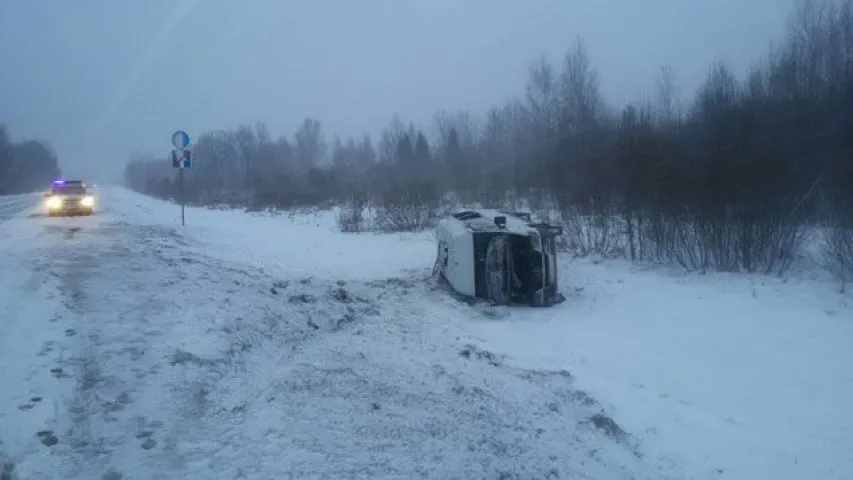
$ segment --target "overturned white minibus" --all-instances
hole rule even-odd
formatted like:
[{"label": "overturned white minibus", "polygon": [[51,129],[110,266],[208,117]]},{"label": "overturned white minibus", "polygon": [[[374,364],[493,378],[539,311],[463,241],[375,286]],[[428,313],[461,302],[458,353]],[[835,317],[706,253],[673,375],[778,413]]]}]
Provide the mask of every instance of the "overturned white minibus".
[{"label": "overturned white minibus", "polygon": [[436,229],[437,252],[436,269],[455,291],[464,296],[484,299],[499,305],[509,305],[552,306],[565,298],[558,292],[556,254],[556,237],[562,234],[562,227],[549,224],[532,222],[529,214],[485,209],[471,209],[457,212],[441,220]]}]

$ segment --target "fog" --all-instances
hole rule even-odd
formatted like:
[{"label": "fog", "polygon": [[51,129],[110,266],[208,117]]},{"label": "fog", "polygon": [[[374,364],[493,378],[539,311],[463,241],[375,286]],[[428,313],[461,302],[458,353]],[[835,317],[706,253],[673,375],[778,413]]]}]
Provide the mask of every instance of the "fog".
[{"label": "fog", "polygon": [[202,0],[142,0],[117,2],[105,0],[0,0],[0,118],[14,139],[37,138],[51,142],[67,175],[108,180],[117,179],[131,152],[168,153],[170,132],[180,127],[192,133],[264,121],[273,135],[290,135],[307,115],[321,120],[327,134],[356,135],[378,132],[394,115],[427,126],[437,109],[463,109],[476,113],[523,92],[529,66],[541,52],[556,63],[578,37],[582,38],[599,73],[603,95],[612,106],[640,99],[651,89],[662,64],[672,65],[681,94],[688,99],[706,76],[713,61],[722,61],[739,75],[768,51],[769,44],[782,36],[793,3],[783,0],[529,0],[435,0],[425,1],[375,0],[250,1]]}]

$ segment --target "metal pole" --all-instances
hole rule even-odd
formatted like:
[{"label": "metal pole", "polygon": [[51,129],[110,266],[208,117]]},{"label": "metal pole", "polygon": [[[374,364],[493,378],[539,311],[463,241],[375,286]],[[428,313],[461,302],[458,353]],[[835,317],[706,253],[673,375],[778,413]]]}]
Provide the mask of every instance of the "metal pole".
[{"label": "metal pole", "polygon": [[179,172],[179,190],[181,210],[181,222],[182,226],[185,226],[184,190],[184,169],[180,167]]}]

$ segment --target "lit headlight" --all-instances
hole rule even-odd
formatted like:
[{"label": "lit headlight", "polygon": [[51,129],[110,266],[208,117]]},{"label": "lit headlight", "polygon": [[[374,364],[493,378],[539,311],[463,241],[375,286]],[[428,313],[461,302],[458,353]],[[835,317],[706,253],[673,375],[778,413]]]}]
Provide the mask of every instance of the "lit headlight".
[{"label": "lit headlight", "polygon": [[62,204],[62,200],[60,197],[54,196],[47,199],[46,204],[49,209],[56,209],[61,208]]},{"label": "lit headlight", "polygon": [[87,207],[92,207],[94,204],[94,197],[90,196],[85,196],[81,201],[81,205]]}]

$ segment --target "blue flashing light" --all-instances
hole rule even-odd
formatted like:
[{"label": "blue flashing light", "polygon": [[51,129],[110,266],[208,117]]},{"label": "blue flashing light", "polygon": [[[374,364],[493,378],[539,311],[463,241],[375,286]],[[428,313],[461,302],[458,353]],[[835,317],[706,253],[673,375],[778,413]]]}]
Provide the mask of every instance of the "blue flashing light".
[{"label": "blue flashing light", "polygon": [[54,186],[55,185],[61,185],[65,184],[65,180],[61,179],[57,179],[52,182]]}]

